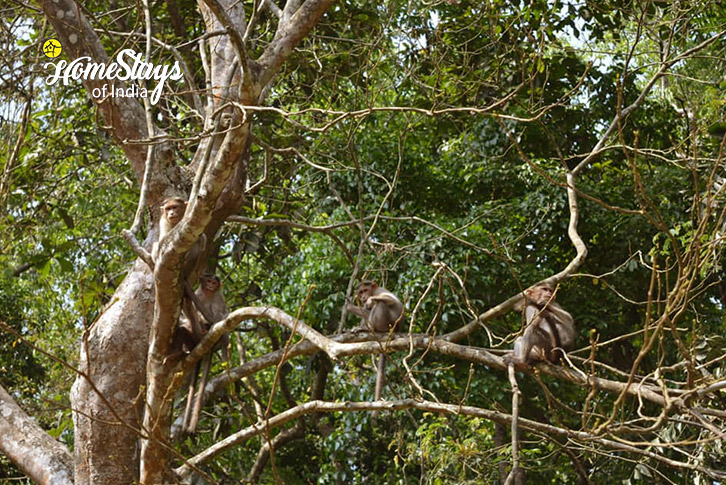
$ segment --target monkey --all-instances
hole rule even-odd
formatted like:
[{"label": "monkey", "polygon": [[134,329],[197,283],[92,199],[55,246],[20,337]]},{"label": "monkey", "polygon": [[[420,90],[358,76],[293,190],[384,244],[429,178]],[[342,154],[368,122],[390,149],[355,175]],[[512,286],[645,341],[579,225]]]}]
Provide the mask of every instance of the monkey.
[{"label": "monkey", "polygon": [[[184,431],[191,434],[195,433],[201,410],[204,389],[206,385],[211,365],[212,355],[219,349],[225,361],[229,361],[229,337],[226,333],[203,358],[197,365],[193,372],[188,391],[188,397],[184,414],[183,427]],[[200,285],[196,292],[200,303],[210,315],[212,321],[207,321],[207,330],[212,325],[226,318],[229,312],[225,299],[221,290],[221,279],[215,274],[205,274],[200,277]],[[201,367],[202,374],[198,389],[195,394],[196,381]]]},{"label": "monkey", "polygon": [[536,361],[547,361],[554,364],[558,363],[562,354],[573,348],[576,332],[572,316],[558,304],[554,302],[554,291],[548,284],[540,284],[524,291],[525,298],[523,302],[514,309],[523,310],[526,320],[526,326],[523,334],[515,340],[512,353],[505,356],[505,363],[512,365],[519,369],[526,368]]},{"label": "monkey", "polygon": [[[160,243],[166,236],[181,220],[186,212],[187,202],[182,197],[172,197],[164,200],[161,205],[162,216],[159,225],[159,237],[152,249],[152,256],[155,261],[158,256],[158,252]],[[201,257],[206,245],[206,236],[202,235],[197,242],[189,249],[184,258],[182,265],[182,276],[191,284],[196,283],[201,269]]]},{"label": "monkey", "polygon": [[[191,289],[196,282],[201,266],[204,249],[206,245],[206,236],[202,235],[199,239],[189,250],[184,257],[182,264],[181,272],[184,295],[182,299],[182,310],[185,318],[180,318],[174,337],[173,346],[175,350],[174,355],[180,355],[191,350],[201,339],[206,332],[201,325],[197,314],[192,305],[192,300],[202,314],[206,314],[206,309],[201,309],[196,295]],[[161,242],[167,235],[182,219],[186,210],[187,203],[182,197],[170,197],[161,202],[161,217],[159,225],[159,237],[152,249],[152,259],[157,260]]]},{"label": "monkey", "polygon": [[[361,325],[352,331],[363,331],[384,332],[395,331],[403,317],[403,305],[397,296],[371,280],[364,280],[357,285],[356,295],[363,307],[356,306],[347,301],[345,306],[346,310],[361,318]],[[381,353],[379,358],[375,391],[375,401],[380,400],[384,381],[384,371],[386,360],[386,353]]]},{"label": "monkey", "polygon": [[180,197],[171,197],[161,201],[160,210],[161,215],[159,223],[159,236],[157,241],[153,244],[152,251],[152,258],[156,261],[158,258],[158,254],[160,242],[181,220],[186,208],[186,201]]},{"label": "monkey", "polygon": [[354,330],[362,331],[387,332],[391,329],[395,329],[400,322],[403,311],[403,306],[400,300],[391,292],[379,286],[375,281],[369,280],[364,280],[357,285],[356,290],[356,295],[363,306],[362,308],[347,302],[345,306],[346,310],[358,316],[362,319],[360,326]]}]

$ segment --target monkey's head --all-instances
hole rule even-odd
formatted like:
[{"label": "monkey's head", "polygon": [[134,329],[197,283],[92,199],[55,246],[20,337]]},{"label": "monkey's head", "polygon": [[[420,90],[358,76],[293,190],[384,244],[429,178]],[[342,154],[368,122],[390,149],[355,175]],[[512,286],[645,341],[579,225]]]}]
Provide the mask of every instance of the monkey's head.
[{"label": "monkey's head", "polygon": [[543,308],[547,303],[555,299],[553,296],[554,291],[549,285],[545,284],[541,284],[534,287],[525,291],[525,295],[528,301],[529,301],[539,308]]},{"label": "monkey's head", "polygon": [[220,278],[216,275],[202,275],[200,278],[200,285],[203,291],[207,293],[211,294],[217,291],[221,288],[221,282]]},{"label": "monkey's head", "polygon": [[163,200],[161,207],[162,216],[168,223],[172,227],[176,225],[182,218],[186,209],[186,201],[179,197],[174,197]]},{"label": "monkey's head", "polygon": [[356,289],[356,293],[357,297],[362,304],[365,304],[369,297],[373,295],[378,288],[378,284],[374,281],[370,280],[364,280],[359,283]]}]

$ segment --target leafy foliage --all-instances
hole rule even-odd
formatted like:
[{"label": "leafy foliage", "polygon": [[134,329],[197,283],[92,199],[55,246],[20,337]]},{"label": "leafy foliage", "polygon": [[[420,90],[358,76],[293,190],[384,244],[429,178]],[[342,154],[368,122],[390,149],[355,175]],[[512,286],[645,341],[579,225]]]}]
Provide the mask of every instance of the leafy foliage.
[{"label": "leafy foliage", "polygon": [[[404,2],[396,0],[380,4],[352,1],[335,4],[287,64],[268,96],[274,110],[253,112],[255,140],[249,162],[250,178],[264,181],[240,213],[247,218],[279,220],[275,225],[228,223],[218,235],[219,268],[230,308],[263,303],[279,307],[325,334],[337,332],[353,272],[382,282],[405,300],[412,334],[444,335],[534,283],[563,269],[575,255],[568,231],[570,212],[565,174],[587,160],[577,180],[580,217],[577,229],[589,249],[585,263],[559,287],[559,301],[575,315],[578,329],[574,366],[620,382],[664,377],[680,391],[724,379],[723,269],[720,262],[723,224],[723,139],[715,137],[724,118],[723,39],[679,63],[617,128],[604,148],[597,144],[618,112],[637,100],[664,56],[664,41],[681,53],[723,30],[725,10],[718,2],[697,2],[697,6],[651,2]],[[22,82],[2,86],[2,104],[16,110],[0,124],[3,137],[13,141],[0,154],[0,264],[0,320],[63,362],[75,360],[75,345],[113,296],[133,256],[118,234],[132,220],[139,191],[121,153],[98,127],[93,105],[76,86],[48,88],[40,83],[38,43],[48,35],[36,14],[23,8],[21,25],[3,16],[6,34],[25,32],[15,42],[5,38],[5,75],[15,74]],[[363,412],[303,418],[304,436],[276,450],[261,483],[495,483],[511,453],[490,421],[414,411],[382,414],[376,421]],[[233,386],[207,404],[201,435],[178,444],[189,455],[256,421],[255,404],[276,414],[311,398],[313,384],[324,365],[321,355],[292,358],[285,370],[268,368]],[[425,398],[510,413],[510,386],[503,372],[438,354],[419,351],[389,359],[387,398]],[[575,483],[585,474],[593,483],[636,482],[658,476],[675,483],[707,483],[701,474],[640,456],[611,460],[608,449],[580,449],[561,439],[532,433],[524,439],[522,457],[530,482]],[[591,434],[612,415],[624,423],[658,415],[662,409],[534,373],[520,376],[524,418]],[[62,403],[73,375],[6,332],[0,334],[1,384],[28,399]],[[696,425],[684,426],[667,416],[662,427],[638,430],[642,438],[664,446],[662,456],[680,461],[675,443],[700,443],[689,449],[694,462],[722,470],[725,454],[717,442],[698,442],[704,431]],[[331,401],[368,401],[374,390],[374,361],[367,354],[337,361],[327,378],[324,399]],[[190,137],[176,147],[183,164],[191,159],[201,127],[185,94],[166,98],[155,114],[172,137]],[[160,39],[179,44],[203,33],[192,1],[155,3]],[[239,332],[231,362],[257,359],[295,339],[287,330],[257,322],[254,332]],[[220,482],[241,480],[254,463],[265,438],[253,439],[221,456],[205,470]],[[500,352],[510,348],[522,319],[513,312],[488,322],[464,344]],[[45,407],[43,425],[70,441],[69,410]],[[110,30],[130,28],[139,12],[131,7],[121,15],[96,20]],[[201,86],[205,74],[193,50],[181,51]],[[271,40],[272,31],[262,30],[252,55]],[[109,52],[128,40],[110,34],[105,40]],[[706,405],[718,407],[722,392],[702,397]],[[304,231],[305,226],[330,227],[326,232]],[[93,2],[88,10],[107,8],[104,2]],[[661,332],[648,349],[649,332]]]}]

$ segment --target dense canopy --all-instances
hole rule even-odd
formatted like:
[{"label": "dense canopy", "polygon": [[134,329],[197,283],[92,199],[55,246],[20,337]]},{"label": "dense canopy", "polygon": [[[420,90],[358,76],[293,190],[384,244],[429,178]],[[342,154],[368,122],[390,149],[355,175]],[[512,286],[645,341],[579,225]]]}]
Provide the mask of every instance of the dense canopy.
[{"label": "dense canopy", "polygon": [[[12,0],[2,7],[0,43],[0,478],[42,483],[327,483],[416,484],[519,483],[721,483],[726,481],[726,284],[721,260],[726,229],[726,5],[714,1],[486,1],[178,0],[123,2],[112,0]],[[557,301],[575,317],[575,348],[561,361],[509,369],[505,358],[523,329],[522,292],[542,280],[554,287]],[[195,277],[184,264],[200,248],[200,271],[218,274],[229,313],[187,347],[178,342]],[[394,292],[405,305],[405,317],[394,333],[350,332],[361,322],[344,307],[367,278]],[[182,430],[189,380],[201,358],[213,353],[197,433]],[[98,74],[125,55],[169,70],[156,100],[150,94],[161,80]],[[185,217],[157,246],[161,202],[174,195],[187,200]],[[379,354],[388,354],[382,400],[373,399]],[[86,70],[53,80],[54,70],[74,65]],[[228,333],[228,359],[214,345]],[[60,57],[43,46],[51,38],[62,46]]]}]

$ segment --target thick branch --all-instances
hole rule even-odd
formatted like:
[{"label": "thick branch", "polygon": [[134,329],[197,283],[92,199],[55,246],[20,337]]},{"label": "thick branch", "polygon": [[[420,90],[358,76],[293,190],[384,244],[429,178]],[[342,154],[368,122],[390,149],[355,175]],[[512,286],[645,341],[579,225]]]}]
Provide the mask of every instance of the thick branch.
[{"label": "thick branch", "polygon": [[264,87],[276,74],[283,63],[291,54],[296,45],[302,40],[315,25],[320,18],[333,2],[333,0],[307,0],[287,21],[283,15],[273,40],[257,61],[262,70],[260,74],[259,84]]},{"label": "thick branch", "polygon": [[[229,36],[237,55],[238,59],[243,71],[243,82],[249,85],[250,81],[249,61],[244,42],[239,28],[237,28],[225,9],[218,0],[204,0],[204,2],[217,19],[221,25],[225,28],[226,32]],[[242,9],[240,12],[244,12]]]},{"label": "thick branch", "polygon": [[52,438],[31,418],[21,409],[4,388],[0,385],[0,450],[28,476],[37,483],[60,485],[65,484],[73,484],[74,469],[72,457],[66,447]]},{"label": "thick branch", "polygon": [[[40,0],[40,6],[59,37],[65,54],[72,60],[89,56],[90,62],[109,63],[109,58],[97,34],[74,0]],[[109,132],[114,136],[130,161],[138,182],[143,178],[146,155],[146,147],[142,144],[128,142],[142,140],[148,138],[148,133],[144,111],[135,99],[123,97],[113,98],[96,98],[91,96],[109,128]],[[102,88],[109,81],[90,79],[82,81],[89,95],[96,88]]]},{"label": "thick branch", "polygon": [[[447,340],[447,335],[434,338],[424,335],[393,334],[390,338],[376,334],[362,333],[356,334],[346,333],[325,340],[336,342],[340,347],[336,348],[339,357],[398,351],[408,351],[412,349],[424,349],[507,372],[507,367],[502,358],[484,349],[457,344]],[[537,367],[538,372],[584,387],[592,388],[615,394],[625,391],[628,395],[649,401],[660,406],[667,405],[660,387],[641,384],[635,386],[613,380],[589,376],[563,367],[540,363]],[[302,342],[292,347],[287,353],[282,350],[272,352],[230,370],[210,381],[207,387],[207,393],[216,392],[225,387],[230,383],[280,363],[283,358],[291,358],[303,355],[309,355],[319,351],[319,347],[307,342]],[[670,403],[672,408],[686,410],[685,399],[681,399]],[[713,414],[712,410],[699,408],[700,412],[707,414]],[[668,393],[675,393],[673,389],[668,389]],[[260,316],[265,312],[258,309]]]},{"label": "thick branch", "polygon": [[213,325],[205,336],[188,356],[187,359],[190,365],[198,360],[208,352],[223,335],[233,330],[242,320],[266,318],[274,321],[288,328],[291,332],[296,333],[313,344],[316,348],[325,352],[330,358],[335,359],[349,351],[352,344],[346,344],[337,342],[324,336],[300,320],[298,320],[279,309],[274,307],[244,307],[234,311],[224,320]]}]

